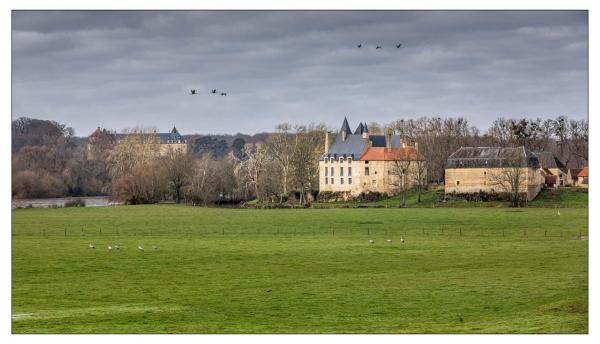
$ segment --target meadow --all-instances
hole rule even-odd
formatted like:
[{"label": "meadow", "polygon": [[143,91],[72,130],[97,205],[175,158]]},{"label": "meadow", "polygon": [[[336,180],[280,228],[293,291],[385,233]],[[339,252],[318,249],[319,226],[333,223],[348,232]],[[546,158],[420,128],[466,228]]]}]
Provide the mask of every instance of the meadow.
[{"label": "meadow", "polygon": [[[588,333],[588,240],[588,233],[587,208],[469,208],[279,209],[273,210],[204,208],[179,205],[147,205],[52,209],[16,209],[12,213],[12,333]],[[120,250],[106,249],[118,243]]]}]

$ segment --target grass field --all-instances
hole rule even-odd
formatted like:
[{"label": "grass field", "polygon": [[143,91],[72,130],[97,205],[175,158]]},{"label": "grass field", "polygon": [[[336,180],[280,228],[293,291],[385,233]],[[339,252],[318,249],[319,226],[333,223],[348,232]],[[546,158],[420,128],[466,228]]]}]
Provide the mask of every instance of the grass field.
[{"label": "grass field", "polygon": [[[572,239],[587,234],[587,208],[548,209],[464,208],[458,209],[307,209],[285,210],[216,209],[172,205],[117,206],[113,207],[15,210],[12,214],[12,327],[14,333],[510,333],[588,333],[588,241]],[[107,251],[107,244],[122,244],[122,250]],[[398,243],[401,236],[407,239],[404,247]],[[144,253],[137,250],[140,243],[146,247]],[[90,241],[96,245],[95,249],[87,248]]]}]

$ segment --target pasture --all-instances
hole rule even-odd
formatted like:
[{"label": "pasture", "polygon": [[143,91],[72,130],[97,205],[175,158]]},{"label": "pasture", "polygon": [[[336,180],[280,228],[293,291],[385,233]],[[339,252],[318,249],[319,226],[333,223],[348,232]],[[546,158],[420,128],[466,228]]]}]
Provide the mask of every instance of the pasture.
[{"label": "pasture", "polygon": [[[588,241],[578,237],[588,235],[587,208],[546,209],[469,208],[375,209],[291,209],[287,210],[219,209],[171,205],[148,205],[86,208],[42,209],[17,209],[12,212],[12,333],[588,333]],[[107,245],[121,245],[121,250],[107,250]]]}]

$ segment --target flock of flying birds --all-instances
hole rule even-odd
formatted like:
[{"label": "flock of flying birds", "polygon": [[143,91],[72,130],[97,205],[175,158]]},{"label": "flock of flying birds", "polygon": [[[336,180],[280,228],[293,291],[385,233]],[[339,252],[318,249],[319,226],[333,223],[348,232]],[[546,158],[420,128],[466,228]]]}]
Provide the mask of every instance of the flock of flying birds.
[{"label": "flock of flying birds", "polygon": [[[218,89],[212,89],[210,92],[210,94],[220,94],[222,96],[227,96],[227,94],[226,92],[222,92],[218,93],[217,90]],[[190,91],[191,95],[195,95],[199,94],[197,90],[195,89],[191,89]]]},{"label": "flock of flying birds", "polygon": [[[218,94],[221,96],[227,96],[227,92],[217,92],[217,89],[212,89],[210,92],[210,94]],[[191,95],[196,95],[201,94],[195,89],[191,89],[190,92]],[[399,43],[394,45],[398,49],[402,48],[402,43]],[[383,49],[383,47],[379,45],[376,45],[375,50]],[[361,49],[363,47],[363,43],[359,43],[357,46],[357,48]]]},{"label": "flock of flying birds", "polygon": [[[399,43],[394,46],[398,49],[402,48],[402,44],[400,43]],[[383,47],[379,45],[376,45],[375,50],[382,49],[383,49]],[[358,49],[362,48],[363,44],[361,43],[360,42],[357,46]]]}]

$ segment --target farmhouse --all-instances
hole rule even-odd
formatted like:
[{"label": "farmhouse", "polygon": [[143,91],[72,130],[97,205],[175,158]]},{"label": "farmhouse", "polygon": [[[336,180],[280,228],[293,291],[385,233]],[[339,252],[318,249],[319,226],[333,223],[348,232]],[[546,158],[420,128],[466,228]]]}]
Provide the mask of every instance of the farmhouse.
[{"label": "farmhouse", "polygon": [[445,193],[467,198],[475,194],[505,194],[512,192],[511,183],[518,186],[518,192],[531,201],[539,192],[544,183],[544,179],[539,172],[540,166],[538,156],[522,146],[513,148],[495,147],[462,147],[447,158],[445,173]]},{"label": "farmhouse", "polygon": [[586,165],[577,175],[578,179],[577,186],[585,188],[588,188],[589,184],[588,179],[589,181],[589,175],[588,168]]},{"label": "farmhouse", "polygon": [[366,124],[360,123],[354,132],[352,133],[346,117],[338,134],[329,148],[328,132],[325,138],[325,153],[320,157],[319,166],[319,188],[320,194],[333,193],[339,195],[344,199],[352,198],[364,193],[376,192],[381,193],[395,193],[401,185],[408,187],[412,186],[420,179],[425,182],[425,172],[424,159],[418,151],[418,144],[409,147],[398,135],[394,135],[391,129],[387,130],[385,135],[371,135]]},{"label": "farmhouse", "polygon": [[552,152],[544,152],[535,152],[538,157],[540,165],[540,174],[544,177],[546,187],[555,187],[572,186],[572,179],[570,171]]},{"label": "farmhouse", "polygon": [[[158,144],[159,153],[162,155],[166,154],[170,150],[187,152],[188,148],[187,142],[174,126],[172,130],[168,133],[153,133],[135,134],[138,135],[143,135],[149,141],[153,141],[153,137]],[[102,145],[107,146],[104,148],[111,149],[128,136],[133,134],[121,134],[98,127],[88,138],[87,148],[88,158],[93,159],[94,155],[95,147]]]}]

